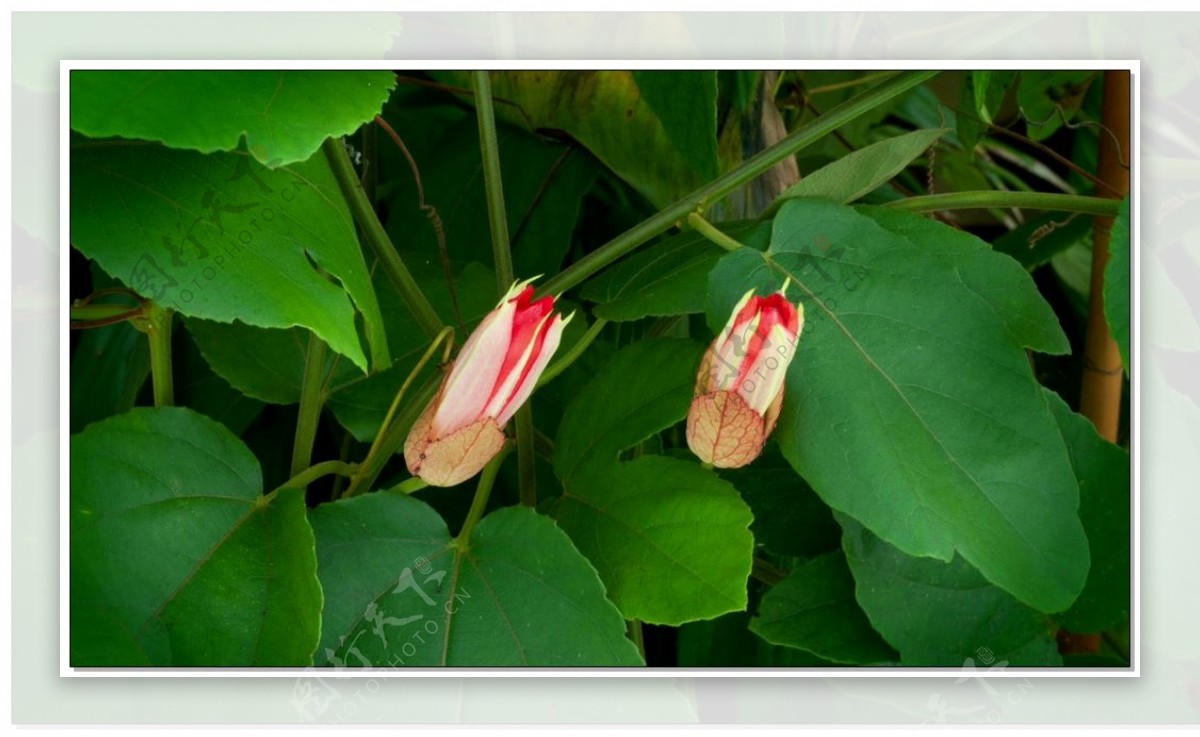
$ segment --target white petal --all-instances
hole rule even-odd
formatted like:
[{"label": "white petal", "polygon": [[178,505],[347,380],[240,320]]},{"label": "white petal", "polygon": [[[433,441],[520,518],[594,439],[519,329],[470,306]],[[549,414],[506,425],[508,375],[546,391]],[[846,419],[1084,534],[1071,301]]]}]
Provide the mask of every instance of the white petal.
[{"label": "white petal", "polygon": [[482,414],[499,376],[511,337],[516,306],[506,298],[493,312],[489,313],[467,340],[459,354],[443,392],[442,400],[432,423],[433,437],[441,437],[477,420]]},{"label": "white petal", "polygon": [[762,316],[757,314],[735,332],[727,335],[723,344],[718,344],[711,366],[710,383],[709,390],[735,390],[734,384],[742,366],[748,359],[749,345]]},{"label": "white petal", "polygon": [[573,317],[574,313],[564,319],[558,314],[553,315],[554,322],[548,329],[539,354],[533,358],[533,364],[525,379],[516,389],[511,398],[497,417],[497,422],[502,428],[512,416],[531,395],[540,377],[559,346],[563,330]]},{"label": "white petal", "polygon": [[750,299],[754,296],[755,289],[751,288],[739,301],[732,311],[730,316],[721,333],[716,338],[715,345],[721,346],[725,344],[729,337],[735,323],[737,316],[742,310]]},{"label": "white petal", "polygon": [[758,415],[763,415],[783,387],[788,367],[796,351],[796,347],[793,343],[785,327],[777,324],[772,327],[745,379],[735,389]]}]

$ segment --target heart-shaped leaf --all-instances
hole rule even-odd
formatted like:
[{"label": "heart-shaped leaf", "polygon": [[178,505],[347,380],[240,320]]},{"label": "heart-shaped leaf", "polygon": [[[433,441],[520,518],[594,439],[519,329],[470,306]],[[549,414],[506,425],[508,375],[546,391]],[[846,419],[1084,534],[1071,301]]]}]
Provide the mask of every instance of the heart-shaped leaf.
[{"label": "heart-shaped leaf", "polygon": [[309,664],[318,639],[322,594],[317,579],[313,536],[305,517],[304,493],[287,488],[264,497],[259,464],[249,450],[221,424],[185,408],[140,408],[92,425],[71,440],[70,556],[71,666],[269,666]]},{"label": "heart-shaped leaf", "polygon": [[642,662],[615,607],[608,600],[594,569],[550,519],[525,508],[503,508],[488,515],[472,530],[469,548],[453,541],[442,518],[424,502],[400,494],[380,492],[321,506],[311,512],[325,602],[317,664],[352,667],[394,667],[404,665],[499,666],[630,666]]},{"label": "heart-shaped leaf", "polygon": [[1062,353],[1068,346],[1053,314],[1022,267],[973,237],[921,217],[882,208],[853,209],[822,201],[794,200],[783,205],[775,219],[771,247],[766,254],[744,248],[723,258],[710,276],[709,322],[719,328],[745,289],[777,290],[787,276],[805,306],[806,326],[789,373],[777,437],[786,458],[828,505],[853,517],[906,554],[950,560],[957,551],[990,581],[1043,612],[1067,609],[1082,589],[1089,562],[1087,544],[1078,515],[1078,488],[1062,439],[1030,368],[1025,348]]}]

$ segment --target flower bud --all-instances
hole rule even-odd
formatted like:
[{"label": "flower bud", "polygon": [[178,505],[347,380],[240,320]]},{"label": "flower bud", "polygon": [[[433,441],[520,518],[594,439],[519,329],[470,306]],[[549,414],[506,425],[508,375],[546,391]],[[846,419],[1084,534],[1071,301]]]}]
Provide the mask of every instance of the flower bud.
[{"label": "flower bud", "polygon": [[433,486],[454,486],[476,475],[505,446],[504,426],[530,395],[559,344],[563,328],[571,320],[553,312],[554,297],[532,301],[533,290],[528,281],[515,284],[468,338],[441,388],[411,428],[403,452],[409,472]]},{"label": "flower bud", "polygon": [[705,353],[698,375],[687,424],[687,439],[690,449],[704,462],[723,469],[745,466],[759,456],[767,438],[775,427],[783,399],[785,377],[803,327],[803,308],[787,301],[785,288],[766,297],[757,297],[751,289],[738,303],[725,327]]}]

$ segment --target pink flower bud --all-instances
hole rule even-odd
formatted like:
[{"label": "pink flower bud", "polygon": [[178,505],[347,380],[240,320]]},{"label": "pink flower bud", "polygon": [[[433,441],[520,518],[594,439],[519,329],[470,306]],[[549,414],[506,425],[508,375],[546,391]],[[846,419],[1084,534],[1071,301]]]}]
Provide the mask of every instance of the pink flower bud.
[{"label": "pink flower bud", "polygon": [[532,301],[533,290],[528,281],[515,284],[492,312],[485,317],[463,346],[440,390],[412,426],[403,451],[409,472],[434,486],[454,486],[476,475],[502,448],[505,441],[503,427],[530,395],[559,344],[563,328],[574,315],[565,318],[553,312],[554,297]]},{"label": "pink flower bud", "polygon": [[744,466],[759,456],[767,438],[774,429],[782,402],[787,369],[794,355],[803,326],[803,307],[789,303],[783,290],[760,298],[751,289],[738,303],[725,327],[705,353],[698,375],[687,424],[687,439],[690,448],[702,461],[724,469]]}]

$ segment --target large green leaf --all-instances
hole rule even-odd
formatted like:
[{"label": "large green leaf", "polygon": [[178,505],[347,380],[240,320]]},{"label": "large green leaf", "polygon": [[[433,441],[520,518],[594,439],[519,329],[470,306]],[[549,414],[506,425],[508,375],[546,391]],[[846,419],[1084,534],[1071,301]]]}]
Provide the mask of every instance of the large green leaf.
[{"label": "large green leaf", "polygon": [[1072,607],[1058,617],[1062,625],[1075,632],[1095,632],[1118,626],[1128,621],[1131,608],[1130,568],[1131,554],[1130,498],[1131,484],[1129,452],[1103,439],[1089,420],[1073,412],[1058,395],[1047,389],[1045,393],[1066,443],[1080,488],[1080,515],[1092,550],[1092,563],[1083,591]]},{"label": "large green leaf", "polygon": [[455,545],[441,517],[425,503],[400,494],[381,492],[321,506],[309,513],[317,541],[320,577],[326,595],[321,640],[315,660],[320,665],[393,667],[402,665],[501,666],[626,666],[642,664],[635,645],[624,636],[625,626],[592,568],[551,520],[526,508],[508,507],[487,515],[472,532],[469,549]]},{"label": "large green leaf", "polygon": [[896,659],[896,655],[873,628],[856,601],[854,593],[855,584],[842,553],[838,551],[822,555],[798,566],[784,580],[773,586],[764,596],[757,616],[750,621],[750,629],[770,643],[801,649],[833,662],[852,664],[883,664]]},{"label": "large green leaf", "polygon": [[260,162],[275,167],[309,159],[327,137],[347,135],[378,113],[396,82],[391,71],[245,70],[119,70],[78,70],[71,72],[71,128],[92,137],[117,137],[157,141],[173,148],[192,149],[205,153],[236,150],[245,138],[246,150]]},{"label": "large green leaf", "polygon": [[779,209],[768,253],[744,249],[723,258],[710,274],[709,321],[719,327],[746,288],[778,289],[786,275],[806,306],[806,327],[787,379],[787,392],[776,436],[786,458],[828,505],[851,516],[906,553],[949,561],[957,551],[988,578],[1038,610],[1064,611],[1079,593],[1088,568],[1087,542],[1078,517],[1078,489],[1064,445],[1032,372],[1024,348],[1058,353],[1067,350],[1066,338],[1024,268],[971,236],[918,216],[881,208],[853,209],[821,201],[793,200]]},{"label": "large green leaf", "polygon": [[900,653],[902,665],[960,667],[966,659],[990,651],[995,658],[1011,665],[1061,665],[1050,620],[988,582],[959,556],[948,562],[907,556],[845,516],[838,515],[844,527],[843,546],[857,586],[857,599],[874,626]]},{"label": "large green leaf", "polygon": [[889,181],[937,142],[946,129],[936,128],[915,131],[873,143],[850,153],[806,176],[783,192],[767,212],[774,213],[783,201],[793,198],[819,198],[845,204],[855,201]]},{"label": "large green leaf", "polygon": [[[516,104],[496,105],[496,115],[532,129],[559,129],[567,132],[657,207],[664,207],[718,175],[716,121],[716,73],[711,71],[570,71],[534,70],[491,72],[493,96]],[[468,72],[440,72],[434,77],[449,84],[470,88]]]},{"label": "large green leaf", "polygon": [[1105,270],[1103,295],[1104,313],[1113,337],[1117,344],[1125,367],[1126,375],[1130,370],[1130,271],[1131,265],[1130,200],[1128,196],[1122,202],[1120,211],[1112,226],[1109,245],[1109,260]]},{"label": "large green leaf", "polygon": [[280,169],[268,170],[243,153],[203,155],[140,142],[75,140],[71,152],[71,212],[72,244],[140,294],[185,315],[225,322],[236,320],[261,327],[306,326],[364,370],[367,364],[356,327],[356,317],[361,317],[376,368],[390,364],[382,317],[350,215],[323,155]]},{"label": "large green leaf", "polygon": [[678,624],[744,609],[754,541],[748,529],[753,515],[732,486],[696,463],[646,454],[630,462],[618,462],[619,452],[682,420],[688,412],[701,346],[682,340],[650,340],[637,343],[617,353],[568,407],[556,437],[554,465],[565,490],[554,511],[560,525],[594,564],[623,615],[656,624]]},{"label": "large green leaf", "polygon": [[[612,321],[628,321],[650,316],[669,316],[703,312],[709,272],[725,251],[694,231],[689,230],[672,236],[643,249],[608,269],[587,283],[581,293],[583,299],[599,303],[594,310],[595,316]],[[731,237],[760,250],[765,249],[771,231],[768,224],[748,222],[721,224],[720,229]]]},{"label": "large green leaf", "polygon": [[256,666],[308,664],[318,640],[322,594],[317,578],[313,536],[305,518],[304,493],[287,489],[263,497],[259,464],[243,444],[217,422],[184,408],[141,408],[92,425],[71,439],[70,557],[71,659],[72,666]]}]

